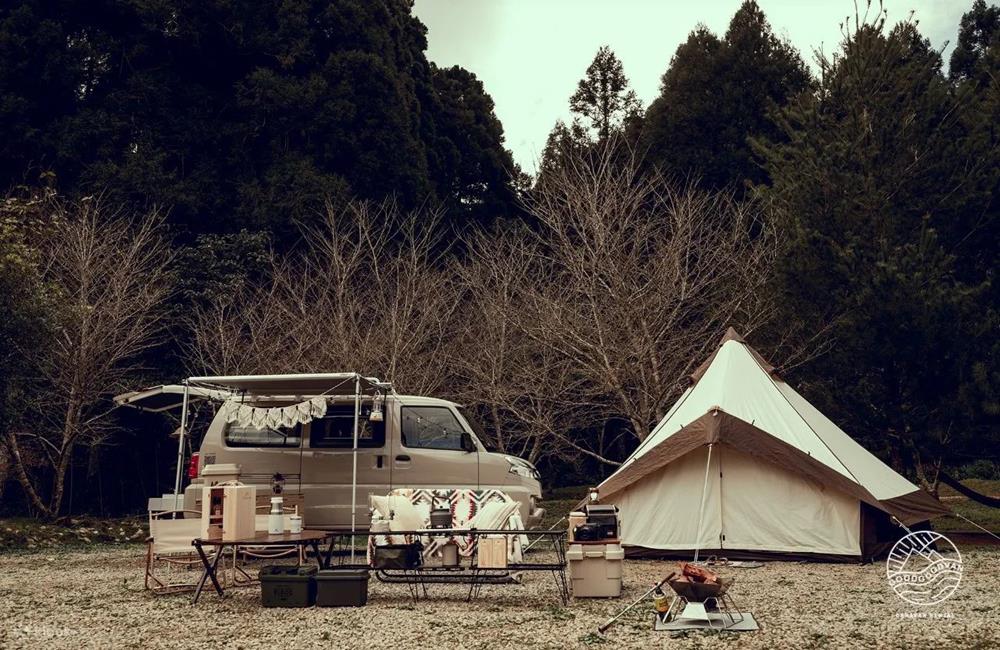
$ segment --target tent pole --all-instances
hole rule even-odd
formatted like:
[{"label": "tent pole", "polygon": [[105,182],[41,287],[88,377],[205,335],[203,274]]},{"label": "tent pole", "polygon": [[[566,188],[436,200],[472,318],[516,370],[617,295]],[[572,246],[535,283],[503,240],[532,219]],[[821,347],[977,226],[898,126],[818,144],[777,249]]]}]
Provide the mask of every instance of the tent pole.
[{"label": "tent pole", "polygon": [[174,505],[172,509],[178,509],[177,501],[180,494],[180,490],[182,478],[182,471],[184,455],[184,441],[186,433],[188,416],[189,394],[189,381],[185,379],[182,405],[181,422],[178,434],[178,446],[176,472],[175,476]]},{"label": "tent pole", "polygon": [[710,468],[713,443],[709,443],[705,474],[704,479],[703,488],[699,513],[698,526],[696,530],[695,549],[693,562],[697,562],[699,557],[700,543],[700,534],[702,527],[706,495],[707,495],[707,486]]},{"label": "tent pole", "polygon": [[352,483],[351,538],[351,562],[353,565],[354,559],[354,534],[356,531],[356,501],[357,479],[357,461],[360,407],[360,375],[356,375],[355,382],[355,406],[353,436],[352,471]]}]

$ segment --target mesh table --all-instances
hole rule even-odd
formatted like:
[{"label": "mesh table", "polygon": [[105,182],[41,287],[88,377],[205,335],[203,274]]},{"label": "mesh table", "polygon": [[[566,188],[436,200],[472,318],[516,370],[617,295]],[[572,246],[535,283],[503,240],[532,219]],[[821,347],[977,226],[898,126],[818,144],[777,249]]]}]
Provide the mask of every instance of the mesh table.
[{"label": "mesh table", "polygon": [[[562,604],[567,604],[569,600],[569,590],[566,571],[565,531],[454,529],[441,529],[421,529],[408,531],[352,532],[333,533],[322,564],[327,569],[335,557],[339,559],[338,566],[354,568],[369,568],[367,561],[363,564],[346,562],[353,546],[355,554],[365,554],[367,546],[359,550],[355,545],[355,538],[370,538],[380,536],[421,540],[425,538],[444,537],[467,537],[475,541],[476,549],[471,557],[459,557],[459,566],[443,566],[423,564],[407,569],[375,569],[376,578],[381,582],[412,585],[411,594],[416,600],[421,592],[427,596],[427,584],[462,584],[469,585],[468,601],[478,596],[483,585],[517,584],[511,577],[515,574],[525,572],[552,572]],[[504,568],[486,568],[478,566],[478,538],[486,535],[508,537],[527,536],[548,545],[556,557],[552,560],[511,562]]]}]

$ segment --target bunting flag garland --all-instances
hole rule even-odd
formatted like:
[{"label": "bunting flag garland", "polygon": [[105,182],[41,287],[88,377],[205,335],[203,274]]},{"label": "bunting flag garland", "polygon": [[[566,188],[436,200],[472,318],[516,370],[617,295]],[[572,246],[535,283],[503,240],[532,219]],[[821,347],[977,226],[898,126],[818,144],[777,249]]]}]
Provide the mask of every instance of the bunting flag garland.
[{"label": "bunting flag garland", "polygon": [[290,428],[298,424],[303,424],[324,416],[327,410],[327,401],[325,397],[319,396],[303,402],[282,407],[267,408],[250,406],[233,400],[227,401],[223,407],[226,411],[226,421],[237,426],[265,429]]}]

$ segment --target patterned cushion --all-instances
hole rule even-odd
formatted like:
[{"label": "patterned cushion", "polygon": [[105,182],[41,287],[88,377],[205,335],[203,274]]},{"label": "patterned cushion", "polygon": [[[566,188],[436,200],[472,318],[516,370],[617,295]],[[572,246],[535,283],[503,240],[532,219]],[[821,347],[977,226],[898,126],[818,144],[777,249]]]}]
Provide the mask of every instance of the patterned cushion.
[{"label": "patterned cushion", "polygon": [[[507,494],[499,490],[400,488],[391,491],[388,497],[373,497],[372,526],[385,521],[383,513],[386,502],[381,500],[396,497],[406,497],[413,505],[423,522],[421,528],[429,528],[431,509],[449,507],[452,517],[452,529],[467,529],[472,524],[484,529],[524,529],[516,502]],[[492,517],[489,526],[478,525],[475,519],[486,504],[513,504],[507,508],[513,512],[504,523]],[[446,540],[458,544],[460,555],[471,556],[475,551],[475,535],[449,536]],[[377,535],[369,538],[369,560],[375,545],[410,543],[418,540],[389,535]],[[521,562],[521,547],[526,544],[526,536],[519,536],[511,546],[510,561]],[[426,555],[435,552],[441,543],[431,544],[428,536],[422,536]],[[495,505],[488,510],[496,512]]]}]

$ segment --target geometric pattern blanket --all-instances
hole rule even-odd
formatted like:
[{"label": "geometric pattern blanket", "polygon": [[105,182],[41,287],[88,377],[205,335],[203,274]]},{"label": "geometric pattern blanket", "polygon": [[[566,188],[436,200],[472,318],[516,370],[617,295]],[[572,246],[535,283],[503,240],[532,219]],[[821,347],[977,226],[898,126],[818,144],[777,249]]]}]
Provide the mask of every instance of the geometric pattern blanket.
[{"label": "geometric pattern blanket", "polygon": [[[451,513],[451,529],[465,529],[486,503],[495,502],[507,503],[514,501],[504,492],[496,489],[480,490],[459,488],[449,489],[398,488],[389,492],[388,496],[405,496],[420,515],[425,527],[430,527],[430,510],[447,507]],[[445,542],[454,542],[462,556],[471,556],[475,551],[477,537],[472,535],[449,535],[442,541],[440,536],[436,536],[433,544],[426,535],[419,541],[423,542],[425,556],[432,554]],[[386,534],[369,536],[369,561],[375,546],[416,542],[415,536]],[[515,537],[509,552],[509,561],[520,562],[522,558],[522,548],[527,545],[527,539],[524,535]],[[371,515],[371,531],[388,530],[388,523],[377,510],[373,509]],[[517,511],[499,529],[523,529],[523,522]]]}]

